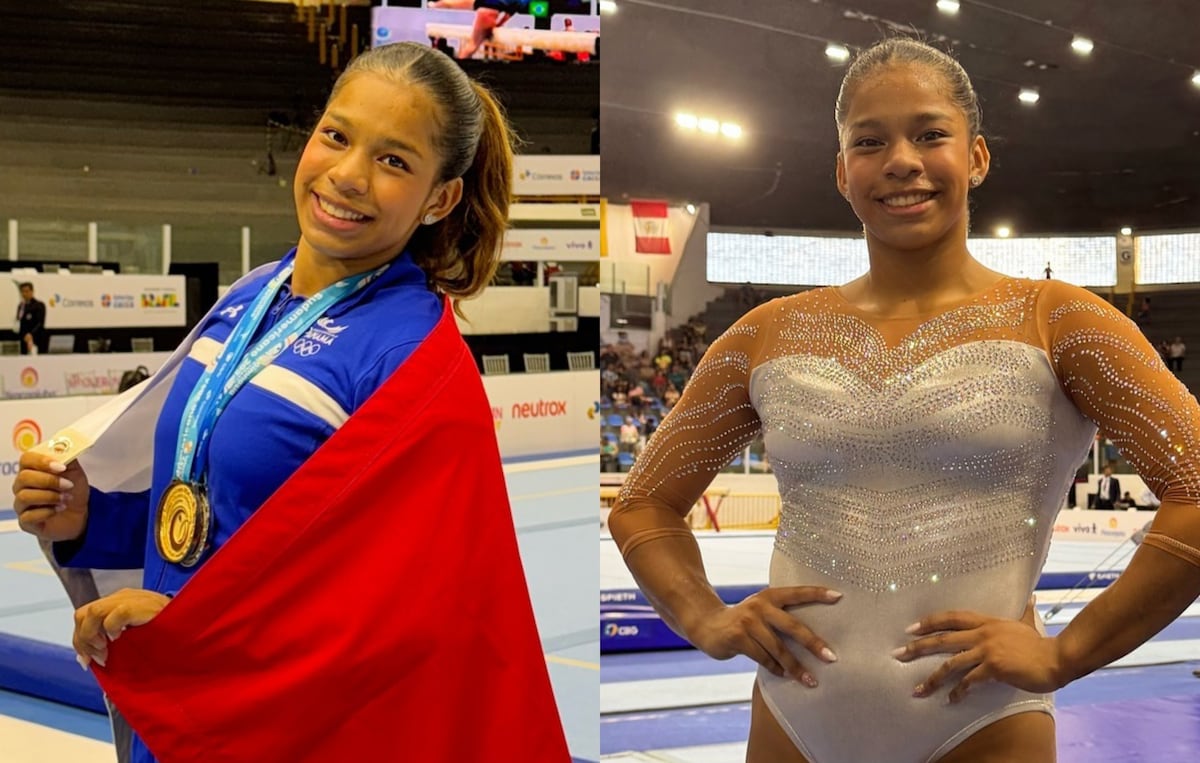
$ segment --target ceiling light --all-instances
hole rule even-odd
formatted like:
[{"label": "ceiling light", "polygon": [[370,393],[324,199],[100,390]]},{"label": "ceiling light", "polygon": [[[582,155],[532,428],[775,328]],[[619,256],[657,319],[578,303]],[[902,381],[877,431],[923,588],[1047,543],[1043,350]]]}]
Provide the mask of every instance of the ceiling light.
[{"label": "ceiling light", "polygon": [[608,14],[616,13],[617,7],[615,0],[600,0],[599,5],[601,13]]},{"label": "ceiling light", "polygon": [[1193,75],[1191,79],[1192,84],[1200,87],[1200,70],[1197,70]]},{"label": "ceiling light", "polygon": [[703,132],[713,134],[719,133],[720,128],[720,124],[717,119],[707,118],[702,118],[698,120],[698,128]]},{"label": "ceiling light", "polygon": [[697,209],[695,205],[691,203],[687,203],[685,206],[687,213],[693,215],[695,214]]},{"label": "ceiling light", "polygon": [[825,49],[825,53],[827,57],[834,61],[843,62],[848,60],[850,56],[850,52],[845,46],[835,43],[829,43]]},{"label": "ceiling light", "polygon": [[995,236],[999,238],[1008,238],[1012,235],[1012,231],[1010,227],[1006,225],[1000,225],[995,228]]},{"label": "ceiling light", "polygon": [[725,136],[732,139],[737,139],[741,137],[742,133],[742,129],[738,124],[725,122],[720,124],[720,132]]},{"label": "ceiling light", "polygon": [[1094,47],[1093,43],[1090,39],[1076,35],[1071,42],[1071,48],[1076,52],[1082,55],[1087,55],[1091,53]]},{"label": "ceiling light", "polygon": [[1132,228],[1127,226],[1120,229],[1120,234],[1124,236],[1130,236],[1132,233]]},{"label": "ceiling light", "polygon": [[1037,103],[1040,97],[1038,92],[1036,90],[1028,88],[1022,88],[1018,96],[1019,100],[1024,103],[1031,104]]},{"label": "ceiling light", "polygon": [[675,116],[675,121],[678,126],[688,129],[696,129],[698,125],[698,119],[695,115],[684,113],[677,113]]},{"label": "ceiling light", "polygon": [[960,4],[955,0],[937,0],[936,7],[941,11],[949,15],[957,14],[960,8]]}]

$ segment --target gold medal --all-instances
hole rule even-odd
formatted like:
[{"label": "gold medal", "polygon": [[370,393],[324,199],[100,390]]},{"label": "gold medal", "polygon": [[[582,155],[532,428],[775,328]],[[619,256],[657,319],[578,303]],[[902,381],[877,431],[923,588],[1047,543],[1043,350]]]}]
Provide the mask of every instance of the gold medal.
[{"label": "gold medal", "polygon": [[166,561],[186,567],[194,566],[208,548],[212,518],[209,505],[201,487],[175,479],[167,488],[158,506],[155,529],[157,550]]}]

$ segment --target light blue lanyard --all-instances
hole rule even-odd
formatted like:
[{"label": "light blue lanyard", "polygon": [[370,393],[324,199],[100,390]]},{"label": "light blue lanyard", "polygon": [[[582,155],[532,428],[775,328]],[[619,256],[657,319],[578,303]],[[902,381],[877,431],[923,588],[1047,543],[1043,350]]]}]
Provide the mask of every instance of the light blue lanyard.
[{"label": "light blue lanyard", "polygon": [[281,286],[291,275],[294,266],[288,264],[270,281],[235,327],[213,363],[209,365],[189,397],[181,423],[174,466],[174,478],[188,482],[198,481],[206,469],[208,444],[215,423],[237,391],[297,339],[331,307],[345,297],[365,286],[384,272],[388,265],[338,281],[308,299],[274,327],[247,352],[247,347]]}]

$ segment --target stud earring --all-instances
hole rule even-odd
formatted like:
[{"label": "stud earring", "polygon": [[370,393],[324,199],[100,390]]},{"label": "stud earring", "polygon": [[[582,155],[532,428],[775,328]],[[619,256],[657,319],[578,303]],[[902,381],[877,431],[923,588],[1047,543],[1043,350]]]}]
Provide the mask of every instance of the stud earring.
[{"label": "stud earring", "polygon": [[432,214],[428,214],[422,219],[422,223],[426,225],[431,225],[438,221],[437,220],[436,216]]},{"label": "stud earring", "polygon": [[982,182],[982,176],[971,176],[969,180],[969,185],[973,188],[977,188]]}]

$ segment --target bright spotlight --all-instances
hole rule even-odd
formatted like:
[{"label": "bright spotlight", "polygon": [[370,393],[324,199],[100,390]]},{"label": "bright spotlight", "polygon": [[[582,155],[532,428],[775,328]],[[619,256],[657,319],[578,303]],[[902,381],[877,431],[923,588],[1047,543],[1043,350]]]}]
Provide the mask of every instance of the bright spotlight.
[{"label": "bright spotlight", "polygon": [[697,129],[699,119],[694,115],[685,113],[677,113],[675,116],[675,121],[678,126],[687,129]]},{"label": "bright spotlight", "polygon": [[829,43],[825,50],[825,54],[830,59],[839,62],[844,62],[848,60],[850,56],[849,50],[844,46],[834,43]]}]

